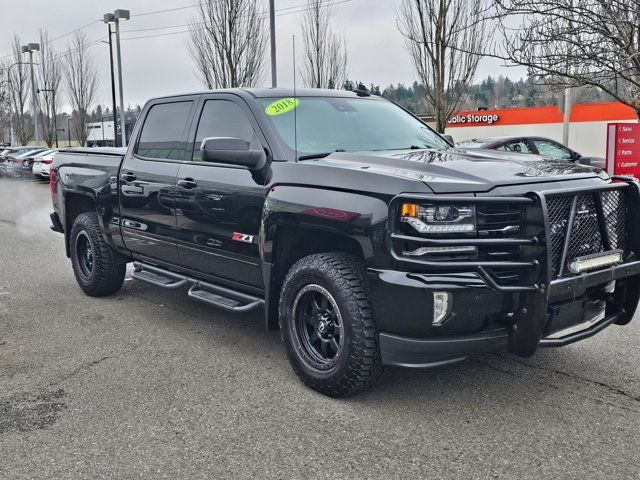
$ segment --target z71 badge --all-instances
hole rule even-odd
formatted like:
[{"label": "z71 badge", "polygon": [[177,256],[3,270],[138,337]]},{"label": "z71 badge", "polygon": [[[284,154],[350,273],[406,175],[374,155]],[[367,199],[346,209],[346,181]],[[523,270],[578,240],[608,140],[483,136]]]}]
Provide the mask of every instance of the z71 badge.
[{"label": "z71 badge", "polygon": [[253,243],[254,237],[253,235],[249,235],[241,233],[234,232],[232,238],[232,240],[247,243]]}]

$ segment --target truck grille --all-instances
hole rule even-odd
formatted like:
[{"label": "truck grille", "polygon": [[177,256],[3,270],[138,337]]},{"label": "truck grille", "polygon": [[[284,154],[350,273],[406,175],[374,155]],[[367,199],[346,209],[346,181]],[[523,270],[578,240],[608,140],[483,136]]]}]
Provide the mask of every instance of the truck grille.
[{"label": "truck grille", "polygon": [[[549,220],[548,245],[551,250],[553,279],[568,273],[567,266],[578,257],[618,249],[624,250],[625,226],[625,200],[624,191],[617,189],[612,190],[588,192],[570,195],[547,196],[547,205]],[[566,237],[569,230],[569,224],[574,201],[576,210],[574,216],[563,271],[561,266]]]},{"label": "truck grille", "polygon": [[[502,239],[521,238],[524,206],[520,204],[488,204],[477,206],[477,228],[479,238],[489,238]],[[495,246],[482,246],[478,248],[478,258],[483,261],[516,261],[521,259],[521,246],[497,245]],[[501,284],[513,284],[519,281],[519,269],[493,269],[492,273]]]}]

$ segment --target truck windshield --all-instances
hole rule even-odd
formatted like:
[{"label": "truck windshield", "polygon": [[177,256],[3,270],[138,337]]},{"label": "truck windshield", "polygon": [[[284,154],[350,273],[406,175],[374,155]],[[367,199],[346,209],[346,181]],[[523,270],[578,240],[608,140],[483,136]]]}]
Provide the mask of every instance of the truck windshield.
[{"label": "truck windshield", "polygon": [[290,158],[294,157],[297,136],[297,156],[302,159],[325,155],[337,151],[353,152],[416,149],[445,149],[451,147],[441,137],[422,122],[392,103],[372,98],[302,97],[296,99],[290,98],[266,98],[261,100],[266,117],[270,120],[288,148]]}]

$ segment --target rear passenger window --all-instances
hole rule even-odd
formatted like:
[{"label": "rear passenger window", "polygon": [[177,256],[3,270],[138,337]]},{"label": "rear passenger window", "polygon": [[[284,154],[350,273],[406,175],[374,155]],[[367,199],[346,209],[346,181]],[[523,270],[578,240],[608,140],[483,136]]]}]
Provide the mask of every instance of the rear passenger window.
[{"label": "rear passenger window", "polygon": [[149,111],[144,122],[136,152],[138,155],[149,158],[179,160],[184,160],[186,155],[186,144],[184,134],[192,102],[188,101],[153,105]]},{"label": "rear passenger window", "polygon": [[260,142],[255,133],[252,125],[248,117],[238,105],[232,101],[222,100],[209,100],[205,102],[198,126],[195,141],[193,156],[193,161],[200,161],[202,157],[201,155],[200,146],[203,139],[213,137],[231,137],[243,139],[253,148],[260,148]]}]

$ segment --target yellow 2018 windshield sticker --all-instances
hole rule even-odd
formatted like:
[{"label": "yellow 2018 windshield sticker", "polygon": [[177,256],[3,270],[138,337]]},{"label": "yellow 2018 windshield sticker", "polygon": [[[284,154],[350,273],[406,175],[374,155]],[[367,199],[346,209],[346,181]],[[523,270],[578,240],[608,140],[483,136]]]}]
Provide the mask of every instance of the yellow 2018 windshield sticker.
[{"label": "yellow 2018 windshield sticker", "polygon": [[267,106],[265,110],[265,113],[270,116],[275,116],[284,114],[289,112],[295,109],[300,104],[300,100],[296,98],[284,98],[275,101]]}]

